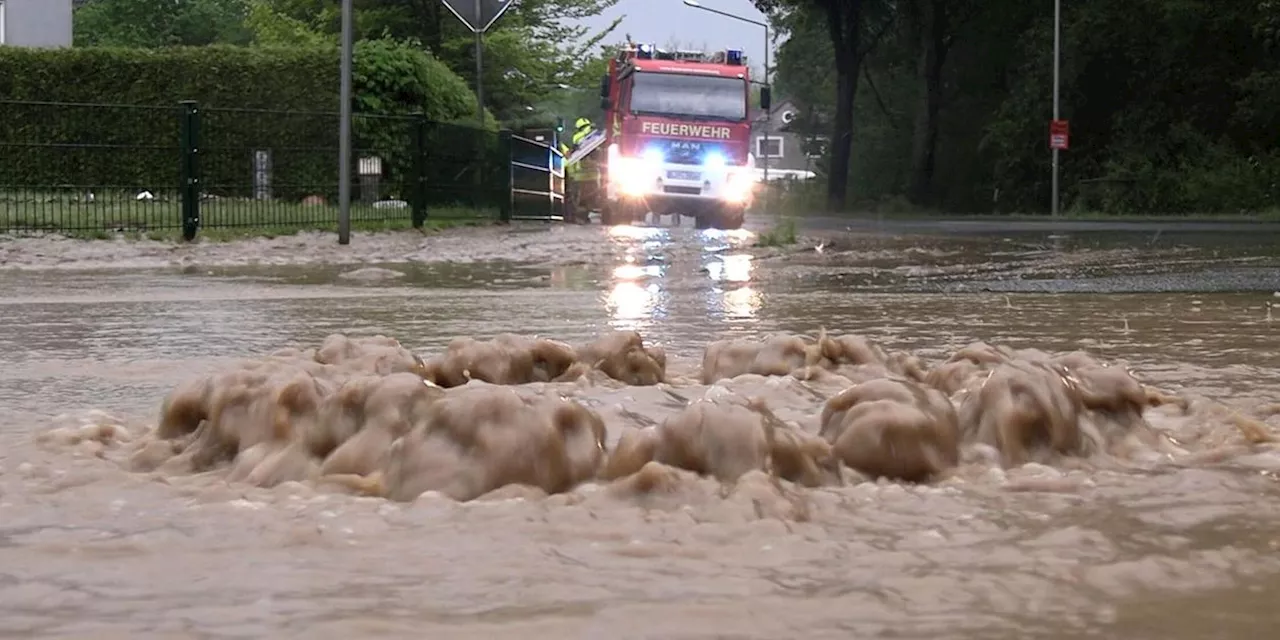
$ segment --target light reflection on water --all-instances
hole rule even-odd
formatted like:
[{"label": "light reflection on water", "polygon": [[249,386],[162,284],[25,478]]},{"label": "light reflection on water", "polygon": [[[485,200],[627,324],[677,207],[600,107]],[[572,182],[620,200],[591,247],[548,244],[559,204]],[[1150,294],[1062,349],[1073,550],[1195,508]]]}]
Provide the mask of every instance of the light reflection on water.
[{"label": "light reflection on water", "polygon": [[715,257],[708,263],[706,267],[711,279],[718,282],[723,281],[737,283],[744,283],[750,281],[753,267],[752,256],[744,254],[735,254]]},{"label": "light reflection on water", "polygon": [[736,324],[754,319],[764,302],[764,293],[748,285],[752,281],[754,265],[751,255],[741,254],[723,254],[711,256],[705,268],[713,284],[707,292],[707,311],[711,317],[720,318],[732,321]]},{"label": "light reflection on water", "polygon": [[739,245],[748,244],[750,240],[756,237],[756,234],[746,229],[728,230],[721,230],[707,229],[698,232],[699,240],[706,246],[724,247],[726,248],[732,245]]},{"label": "light reflection on water", "polygon": [[723,293],[722,297],[724,308],[724,316],[729,319],[738,320],[750,320],[755,318],[763,303],[763,295],[750,287],[741,287]]},{"label": "light reflection on water", "polygon": [[664,273],[665,265],[652,263],[670,241],[669,235],[664,229],[624,225],[612,227],[609,231],[609,238],[624,263],[614,268],[608,290],[603,296],[605,307],[610,316],[610,327],[620,330],[634,330],[644,332],[652,322],[667,315],[666,296],[660,283]]},{"label": "light reflection on water", "polygon": [[[655,321],[671,318],[674,292],[692,288],[702,292],[706,308],[689,311],[706,313],[712,320],[729,320],[736,324],[753,320],[765,302],[763,293],[749,285],[753,278],[754,263],[751,254],[729,252],[751,238],[751,232],[707,230],[695,232],[693,251],[681,253],[669,229],[657,227],[618,226],[610,229],[609,238],[621,263],[612,270],[607,292],[602,295],[604,306],[610,316],[610,326],[615,329],[645,331],[653,328]],[[691,280],[680,276],[701,272],[705,276]]]},{"label": "light reflection on water", "polygon": [[615,283],[607,298],[607,305],[612,317],[612,326],[617,329],[631,329],[640,331],[646,327],[648,320],[654,319],[666,311],[659,306],[661,288],[656,282],[646,285],[631,281],[620,281]]}]

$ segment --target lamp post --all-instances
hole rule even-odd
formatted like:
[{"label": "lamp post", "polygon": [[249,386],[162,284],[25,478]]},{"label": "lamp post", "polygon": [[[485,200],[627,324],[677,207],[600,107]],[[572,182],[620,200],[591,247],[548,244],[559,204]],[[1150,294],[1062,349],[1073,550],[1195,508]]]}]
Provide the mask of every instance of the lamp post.
[{"label": "lamp post", "polygon": [[[687,6],[762,27],[764,31],[764,72],[765,86],[769,86],[769,25],[765,22],[758,21],[716,9],[704,6],[697,0],[683,0],[683,3]],[[764,124],[764,136],[765,141],[763,157],[764,157],[763,177],[765,185],[765,205],[768,209],[769,169],[769,144],[771,140],[771,127],[769,115],[766,109]]]},{"label": "lamp post", "polygon": [[[1054,21],[1053,70],[1053,119],[1057,122],[1060,118],[1060,70],[1061,28],[1061,0],[1054,0]],[[1052,150],[1052,216],[1057,217],[1060,211],[1059,178],[1060,164],[1060,149],[1055,144]]]}]

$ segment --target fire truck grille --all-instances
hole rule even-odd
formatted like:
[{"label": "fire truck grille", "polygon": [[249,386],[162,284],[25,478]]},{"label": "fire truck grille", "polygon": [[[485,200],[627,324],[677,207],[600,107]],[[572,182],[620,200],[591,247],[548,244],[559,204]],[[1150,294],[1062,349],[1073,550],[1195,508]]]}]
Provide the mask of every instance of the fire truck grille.
[{"label": "fire truck grille", "polygon": [[702,152],[701,149],[679,148],[673,146],[668,151],[667,156],[667,162],[675,164],[695,165],[700,164]]},{"label": "fire truck grille", "polygon": [[667,140],[663,146],[664,157],[666,162],[674,164],[691,165],[700,165],[708,152],[719,151],[717,144],[690,140]]}]

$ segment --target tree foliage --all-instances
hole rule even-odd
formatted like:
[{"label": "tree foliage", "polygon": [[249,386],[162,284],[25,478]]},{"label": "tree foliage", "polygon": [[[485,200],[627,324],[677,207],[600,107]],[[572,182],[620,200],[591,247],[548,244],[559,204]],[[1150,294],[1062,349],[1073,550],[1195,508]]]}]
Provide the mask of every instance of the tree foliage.
[{"label": "tree foliage", "polygon": [[[1049,209],[1051,172],[1047,124],[1052,115],[1052,7],[1004,0],[870,0],[836,3],[825,0],[756,0],[785,38],[778,55],[778,94],[797,100],[811,114],[794,127],[833,138],[833,160],[843,134],[851,134],[848,170],[826,178],[832,183],[849,180],[849,199],[836,198],[830,206],[872,206],[906,198],[915,204],[954,211],[1043,211]],[[1280,0],[1217,3],[1206,0],[1135,0],[1123,3],[1079,0],[1063,4],[1061,107],[1071,126],[1071,148],[1060,155],[1064,209],[1139,212],[1255,211],[1275,207],[1280,200],[1280,60]],[[850,125],[842,125],[838,101],[850,62],[857,62],[856,87],[843,87],[844,95],[854,94]],[[848,10],[857,3],[864,18],[856,34],[847,27]],[[856,35],[863,58],[849,45]],[[846,13],[832,13],[832,5],[840,4]]]},{"label": "tree foliage", "polygon": [[[207,190],[217,195],[245,197],[252,194],[252,153],[258,149],[277,150],[272,160],[278,197],[299,198],[311,192],[329,196],[337,183],[335,166],[338,95],[338,55],[332,47],[241,47],[219,45],[203,47],[176,47],[156,50],[104,47],[41,50],[0,47],[0,94],[15,102],[0,103],[0,140],[43,148],[41,153],[21,153],[2,158],[0,164],[12,184],[134,186],[159,192],[179,185],[175,157],[180,147],[181,100],[199,104],[202,165]],[[387,117],[422,112],[435,148],[445,155],[492,147],[497,135],[477,135],[475,129],[450,125],[474,117],[475,98],[461,78],[419,48],[386,39],[358,42],[352,79],[362,115],[354,120],[355,148],[372,152],[386,160],[392,180],[408,169],[416,119]],[[435,163],[453,172],[448,163]]]},{"label": "tree foliage", "polygon": [[[340,30],[340,0],[90,0],[75,10],[77,45],[88,46],[161,47],[165,46],[221,44],[281,46],[338,45]],[[523,0],[515,4],[484,36],[484,83],[486,104],[499,119],[509,120],[527,113],[529,107],[545,102],[565,84],[588,90],[581,72],[595,47],[611,32],[616,23],[594,34],[585,28],[564,24],[564,20],[596,15],[616,4],[618,0]],[[445,63],[474,87],[474,35],[438,0],[354,0],[356,40],[388,38],[413,44]]]},{"label": "tree foliage", "polygon": [[[833,209],[904,204],[954,211],[1044,211],[1050,207],[1051,172],[1047,125],[1052,113],[1052,5],[996,0],[753,0],[768,15],[781,42],[775,65],[776,98],[790,98],[803,108],[791,130],[823,144],[828,153],[816,166],[824,174],[824,206]],[[1071,123],[1071,148],[1061,154],[1062,203],[1065,209],[1140,212],[1240,211],[1274,208],[1280,200],[1280,49],[1280,0],[1243,0],[1227,3],[1204,0],[1075,0],[1063,3],[1061,114]],[[547,124],[555,116],[599,115],[595,93],[615,24],[595,34],[568,21],[601,13],[619,0],[521,0],[484,35],[484,100],[492,113],[509,125]],[[223,44],[261,47],[336,48],[340,29],[339,0],[88,0],[76,9],[76,43],[82,46],[135,47]],[[475,86],[474,36],[437,0],[355,0],[357,39],[401,43],[452,69],[450,87]],[[436,78],[402,71],[426,68],[398,49],[384,57],[390,90],[429,86]],[[376,107],[362,94],[361,108]]]},{"label": "tree foliage", "polygon": [[250,0],[90,0],[76,8],[74,15],[74,43],[78,46],[156,47],[178,45],[247,44],[253,37],[244,24],[249,11]]}]

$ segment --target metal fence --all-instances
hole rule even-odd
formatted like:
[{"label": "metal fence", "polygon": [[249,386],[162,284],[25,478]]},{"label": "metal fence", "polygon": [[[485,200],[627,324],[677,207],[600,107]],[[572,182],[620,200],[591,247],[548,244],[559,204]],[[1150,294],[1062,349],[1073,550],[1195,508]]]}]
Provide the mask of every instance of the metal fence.
[{"label": "metal fence", "polygon": [[564,219],[565,170],[563,154],[556,147],[521,136],[511,135],[508,143],[510,150],[510,184],[511,196],[516,217],[526,219],[546,219],[560,221]]},{"label": "metal fence", "polygon": [[[294,112],[204,107],[194,102],[156,106],[0,101],[0,232],[43,231],[84,234],[180,232],[190,240],[202,229],[256,228],[285,230],[337,228],[338,114],[322,112]],[[420,227],[432,220],[560,219],[563,196],[563,158],[555,148],[510,134],[436,122],[421,116],[353,115],[352,227]]]}]

